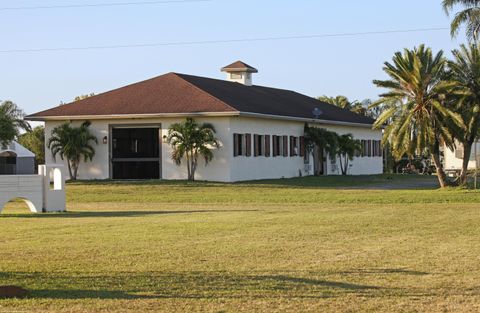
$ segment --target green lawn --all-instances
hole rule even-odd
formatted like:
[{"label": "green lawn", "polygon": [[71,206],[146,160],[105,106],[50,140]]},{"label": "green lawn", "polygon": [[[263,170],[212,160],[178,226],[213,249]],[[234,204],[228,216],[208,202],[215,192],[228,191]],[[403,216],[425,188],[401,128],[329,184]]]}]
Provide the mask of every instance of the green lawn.
[{"label": "green lawn", "polygon": [[[0,285],[19,285],[31,291],[29,299],[0,300],[0,312],[260,312],[386,312],[390,311],[419,312],[480,312],[480,192],[456,189],[438,190],[426,186],[436,178],[407,176],[376,176],[372,177],[307,178],[234,184],[170,182],[121,183],[109,182],[81,182],[68,184],[68,214],[28,215],[25,204],[10,203],[0,217]],[[400,188],[420,185],[424,189],[408,190]]]}]

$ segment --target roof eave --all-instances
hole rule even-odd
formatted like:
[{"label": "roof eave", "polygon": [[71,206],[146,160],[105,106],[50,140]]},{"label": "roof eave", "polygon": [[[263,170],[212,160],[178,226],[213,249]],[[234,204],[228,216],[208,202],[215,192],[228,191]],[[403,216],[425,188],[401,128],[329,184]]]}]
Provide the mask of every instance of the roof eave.
[{"label": "roof eave", "polygon": [[230,112],[204,112],[182,113],[170,113],[138,114],[122,114],[100,115],[88,115],[66,116],[28,116],[24,119],[31,121],[54,121],[77,120],[94,120],[117,119],[136,119],[159,118],[168,117],[166,118],[183,117],[222,117],[235,116],[252,117],[270,119],[294,121],[321,124],[332,125],[351,126],[355,127],[372,128],[374,124],[347,122],[343,121],[327,120],[321,119],[286,116],[266,114],[250,112],[245,112],[234,111]]},{"label": "roof eave", "polygon": [[257,113],[249,112],[240,112],[240,116],[251,117],[265,118],[283,120],[298,121],[303,122],[320,124],[335,125],[349,126],[369,128],[372,129],[374,124],[359,123],[340,121],[331,120],[327,120],[311,118],[307,118],[288,116],[274,115]]},{"label": "roof eave", "polygon": [[26,116],[24,120],[33,121],[54,121],[77,120],[93,120],[116,119],[126,119],[131,118],[135,119],[158,118],[167,117],[171,118],[178,117],[195,117],[228,116],[238,116],[240,112],[236,111],[229,112],[202,112],[180,113],[163,113],[141,114],[119,114],[97,115],[84,115],[50,116],[47,115],[43,116]]},{"label": "roof eave", "polygon": [[254,73],[258,73],[258,70],[254,68],[222,68],[221,71],[224,72],[241,72]]}]

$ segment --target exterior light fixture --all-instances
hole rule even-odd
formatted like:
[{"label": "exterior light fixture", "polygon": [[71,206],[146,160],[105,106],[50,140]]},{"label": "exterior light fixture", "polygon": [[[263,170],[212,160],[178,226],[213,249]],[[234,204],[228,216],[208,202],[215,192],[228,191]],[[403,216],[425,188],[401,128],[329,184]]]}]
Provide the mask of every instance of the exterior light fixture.
[{"label": "exterior light fixture", "polygon": [[162,142],[163,140],[163,143],[167,143],[168,139],[166,135],[163,135],[162,140],[163,138]]},{"label": "exterior light fixture", "polygon": [[109,137],[105,136],[103,138],[103,144],[107,144],[108,142],[108,138]]}]

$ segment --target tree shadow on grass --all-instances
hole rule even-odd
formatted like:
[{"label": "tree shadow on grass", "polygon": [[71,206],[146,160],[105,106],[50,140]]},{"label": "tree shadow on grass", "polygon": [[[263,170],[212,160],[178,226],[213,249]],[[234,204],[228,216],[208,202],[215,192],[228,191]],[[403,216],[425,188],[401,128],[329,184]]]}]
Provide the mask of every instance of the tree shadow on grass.
[{"label": "tree shadow on grass", "polygon": [[396,189],[435,189],[439,187],[438,182],[434,176],[412,175],[388,174],[380,174],[378,175],[319,176],[313,176],[273,179],[244,181],[232,183],[201,181],[171,180],[95,180],[68,182],[72,185],[92,185],[123,186],[127,185],[140,186],[164,186],[184,188],[211,188],[234,187],[247,187],[252,186],[256,188],[292,188],[315,189],[360,189],[367,186],[371,189],[387,190]]},{"label": "tree shadow on grass", "polygon": [[44,289],[39,290],[32,290],[29,294],[28,298],[43,299],[126,299],[124,300],[133,299],[154,299],[159,297],[155,295],[137,294],[132,291],[108,290],[78,290],[74,289],[68,290],[50,289],[52,290]]},{"label": "tree shadow on grass", "polygon": [[[225,298],[271,298],[280,296],[302,298],[329,298],[349,293],[365,295],[373,295],[380,292],[382,288],[368,285],[289,275],[247,275],[208,271],[206,272],[167,273],[156,272],[120,273],[114,275],[93,275],[78,276],[65,273],[3,273],[0,278],[8,283],[17,284],[30,291],[28,298],[41,299],[160,299],[164,298],[175,299],[202,299]],[[29,289],[29,285],[35,286]]]},{"label": "tree shadow on grass", "polygon": [[257,212],[261,210],[252,209],[250,210],[189,210],[167,211],[94,211],[69,211],[61,213],[53,213],[35,214],[31,213],[21,214],[0,214],[0,218],[31,218],[35,219],[54,218],[90,218],[105,217],[109,218],[116,217],[139,217],[160,215],[181,214],[213,213],[226,213],[249,212]]},{"label": "tree shadow on grass", "polygon": [[255,279],[260,280],[266,280],[277,281],[286,285],[297,284],[310,285],[314,286],[330,288],[348,290],[356,291],[359,290],[369,290],[380,289],[379,287],[367,285],[357,284],[342,282],[323,280],[307,278],[287,276],[283,275],[275,275],[271,276],[256,276]]},{"label": "tree shadow on grass", "polygon": [[341,274],[378,274],[382,275],[383,274],[400,274],[418,276],[430,275],[431,273],[427,272],[411,270],[402,268],[380,268],[378,269],[356,269],[354,270],[341,272]]}]

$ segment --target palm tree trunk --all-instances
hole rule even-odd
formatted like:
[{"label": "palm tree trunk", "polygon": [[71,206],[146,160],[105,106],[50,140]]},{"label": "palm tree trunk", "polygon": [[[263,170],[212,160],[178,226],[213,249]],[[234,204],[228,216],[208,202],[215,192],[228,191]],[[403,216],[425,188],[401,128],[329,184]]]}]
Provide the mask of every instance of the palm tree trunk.
[{"label": "palm tree trunk", "polygon": [[186,153],[187,165],[187,179],[190,180],[191,180],[191,160],[189,155],[189,151],[187,149]]},{"label": "palm tree trunk", "polygon": [[192,158],[191,175],[191,179],[189,180],[194,181],[195,179],[195,174],[197,163],[197,161],[195,157]]},{"label": "palm tree trunk", "polygon": [[348,156],[345,156],[345,167],[343,175],[347,175],[348,171],[349,160]]},{"label": "palm tree trunk", "polygon": [[464,152],[464,154],[462,162],[462,167],[459,179],[458,180],[458,184],[461,185],[466,185],[467,183],[468,166],[470,159],[472,148],[475,138],[476,137],[472,136],[463,144]]},{"label": "palm tree trunk", "polygon": [[196,150],[193,154],[192,159],[192,167],[191,180],[194,181],[195,179],[195,174],[198,162],[198,153]]},{"label": "palm tree trunk", "polygon": [[71,168],[71,164],[69,159],[67,159],[67,165],[69,173],[70,180],[71,179],[73,179],[72,169]]},{"label": "palm tree trunk", "polygon": [[339,155],[339,161],[342,174],[343,175],[345,175],[344,169],[344,165],[342,159],[342,155]]},{"label": "palm tree trunk", "polygon": [[440,143],[438,139],[435,142],[432,155],[436,170],[438,180],[441,187],[442,188],[449,186],[449,183],[446,175],[444,170],[442,162],[440,160]]},{"label": "palm tree trunk", "polygon": [[442,189],[448,186],[448,181],[445,173],[443,169],[443,166],[440,160],[440,156],[439,153],[433,153],[433,159],[436,169],[436,171],[439,183]]},{"label": "palm tree trunk", "polygon": [[79,161],[75,161],[73,164],[73,176],[72,180],[77,180],[78,166],[79,168]]}]

